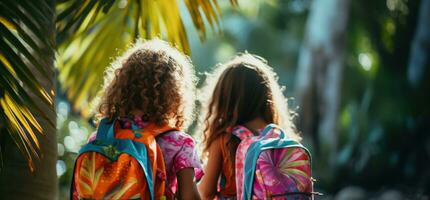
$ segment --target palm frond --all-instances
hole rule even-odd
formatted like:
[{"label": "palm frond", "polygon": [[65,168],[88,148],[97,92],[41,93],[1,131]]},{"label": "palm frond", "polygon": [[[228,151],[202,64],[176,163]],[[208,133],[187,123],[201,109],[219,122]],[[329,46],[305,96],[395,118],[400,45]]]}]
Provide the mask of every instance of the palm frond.
[{"label": "palm frond", "polygon": [[[62,87],[73,104],[75,111],[80,111],[84,116],[88,116],[88,103],[94,98],[101,87],[103,72],[110,62],[109,58],[116,57],[130,44],[139,37],[149,39],[156,37],[163,37],[189,55],[190,51],[187,35],[180,10],[180,2],[175,0],[117,0],[100,1],[94,0],[63,0],[57,6],[58,16],[57,20],[58,42],[62,44],[58,49],[59,55],[58,59],[59,79]],[[211,29],[220,31],[220,11],[217,0],[183,0],[201,40],[205,39],[207,31],[205,21]],[[237,6],[237,0],[229,0],[233,6]]]},{"label": "palm frond", "polygon": [[[33,156],[38,157],[38,151],[40,147],[37,135],[43,133],[43,129],[34,116],[40,116],[48,120],[53,127],[55,123],[46,116],[47,109],[41,109],[39,104],[35,101],[41,101],[43,105],[49,105],[46,107],[52,107],[53,101],[52,94],[48,93],[36,78],[36,74],[41,76],[41,78],[50,78],[49,75],[54,73],[46,66],[45,49],[53,49],[54,45],[52,40],[45,35],[46,23],[50,21],[49,16],[53,16],[53,10],[43,1],[37,3],[33,1],[26,0],[22,1],[5,1],[0,2],[0,32],[1,36],[0,43],[0,84],[1,88],[0,97],[0,117],[2,125],[6,127],[7,131],[15,141],[19,148],[28,159],[31,169],[33,169]],[[37,98],[31,97],[35,95]]]}]

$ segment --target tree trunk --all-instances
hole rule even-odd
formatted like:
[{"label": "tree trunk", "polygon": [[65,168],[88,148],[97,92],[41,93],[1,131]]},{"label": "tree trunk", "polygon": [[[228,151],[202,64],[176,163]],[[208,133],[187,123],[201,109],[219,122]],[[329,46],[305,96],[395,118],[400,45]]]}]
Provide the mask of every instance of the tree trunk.
[{"label": "tree trunk", "polygon": [[408,67],[408,74],[407,72],[409,84],[415,88],[417,88],[421,82],[425,74],[426,67],[430,64],[429,60],[430,50],[430,0],[421,0],[417,27],[414,38],[412,42],[409,62]]},{"label": "tree trunk", "polygon": [[333,167],[337,145],[337,122],[340,100],[340,87],[344,62],[345,36],[350,7],[350,0],[314,0],[312,4],[309,17],[306,26],[304,43],[301,49],[300,53],[296,83],[296,98],[300,107],[299,112],[299,125],[300,129],[305,135],[310,133],[318,157],[328,161],[329,166]]},{"label": "tree trunk", "polygon": [[[57,180],[56,171],[57,149],[56,129],[41,117],[35,116],[43,128],[44,135],[38,135],[38,139],[41,147],[40,152],[40,159],[35,159],[35,171],[31,173],[28,162],[19,150],[16,145],[5,129],[1,130],[2,154],[2,168],[0,172],[0,193],[1,199],[57,199]],[[46,90],[53,96],[55,88],[54,57],[54,49],[51,47],[44,47],[45,51],[42,55],[45,55],[40,58],[42,62],[50,71],[50,79],[42,78],[41,74],[35,73],[33,74]],[[46,22],[43,31],[45,36],[49,38],[54,44],[55,38],[55,12],[52,11],[52,16],[49,16],[51,20]],[[46,105],[43,103],[39,103],[41,107],[45,110],[48,117],[55,123],[56,115],[54,105]],[[46,0],[53,11],[55,11],[55,1],[51,0]],[[34,95],[30,96],[37,102],[42,102]],[[36,72],[37,70],[32,71]]]}]

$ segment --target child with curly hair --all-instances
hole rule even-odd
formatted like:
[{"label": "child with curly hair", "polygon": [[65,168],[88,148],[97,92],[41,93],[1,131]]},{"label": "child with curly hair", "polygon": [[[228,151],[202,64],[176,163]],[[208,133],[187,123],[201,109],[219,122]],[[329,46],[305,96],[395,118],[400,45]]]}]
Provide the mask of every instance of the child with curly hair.
[{"label": "child with curly hair", "polygon": [[[103,93],[98,104],[98,118],[113,119],[117,122],[118,129],[131,129],[134,125],[140,130],[147,130],[166,126],[175,128],[155,137],[164,158],[165,168],[165,190],[167,199],[200,199],[197,191],[195,182],[202,177],[203,173],[193,138],[182,131],[192,122],[194,115],[193,110],[195,98],[195,85],[196,79],[194,70],[189,58],[163,41],[157,39],[148,41],[138,41],[109,67],[105,74]],[[115,132],[115,138],[121,138],[120,133]],[[89,140],[94,140],[97,135],[93,135]]]}]

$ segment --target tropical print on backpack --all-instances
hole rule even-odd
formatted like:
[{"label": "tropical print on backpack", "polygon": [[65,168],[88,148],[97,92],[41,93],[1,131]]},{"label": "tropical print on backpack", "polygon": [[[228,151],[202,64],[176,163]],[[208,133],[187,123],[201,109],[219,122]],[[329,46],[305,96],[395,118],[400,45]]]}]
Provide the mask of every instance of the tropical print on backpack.
[{"label": "tropical print on backpack", "polygon": [[155,137],[160,134],[175,129],[167,126],[159,126],[151,124],[140,130],[134,123],[131,129],[121,129],[116,120],[110,121],[104,118],[100,122],[95,140],[90,142],[82,147],[76,161],[73,176],[71,195],[71,199],[167,199],[173,199],[173,194],[165,194],[165,181],[166,173],[163,155],[160,148],[156,142]]},{"label": "tropical print on backpack", "polygon": [[309,152],[304,146],[297,142],[288,138],[282,129],[273,124],[269,124],[261,133],[259,136],[254,136],[252,132],[243,126],[236,126],[233,130],[233,134],[240,138],[241,141],[236,152],[236,162],[235,166],[236,176],[237,199],[279,199],[296,200],[313,199],[313,184],[311,170],[311,157]]}]

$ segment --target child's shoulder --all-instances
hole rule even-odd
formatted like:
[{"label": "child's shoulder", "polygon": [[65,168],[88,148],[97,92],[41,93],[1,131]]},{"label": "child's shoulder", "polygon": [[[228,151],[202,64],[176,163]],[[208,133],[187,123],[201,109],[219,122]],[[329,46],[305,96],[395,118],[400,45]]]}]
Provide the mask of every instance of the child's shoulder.
[{"label": "child's shoulder", "polygon": [[167,142],[172,144],[176,146],[184,146],[182,145],[190,146],[194,146],[194,140],[191,136],[186,133],[182,131],[169,131],[157,137],[157,141],[160,142]]},{"label": "child's shoulder", "polygon": [[160,135],[158,138],[161,138],[165,139],[170,138],[178,140],[193,140],[193,138],[188,134],[182,131],[178,130],[172,130],[174,131],[169,131]]}]

